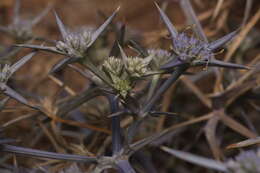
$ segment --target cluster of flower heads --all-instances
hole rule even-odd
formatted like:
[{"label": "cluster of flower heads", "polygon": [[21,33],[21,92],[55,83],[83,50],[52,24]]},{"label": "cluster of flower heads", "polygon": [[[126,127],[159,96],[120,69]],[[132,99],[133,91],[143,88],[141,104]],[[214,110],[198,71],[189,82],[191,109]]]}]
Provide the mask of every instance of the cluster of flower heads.
[{"label": "cluster of flower heads", "polygon": [[84,57],[88,48],[89,47],[92,40],[92,36],[94,31],[92,28],[84,28],[80,30],[73,32],[68,32],[63,41],[58,41],[56,44],[56,49],[66,54],[76,57]]},{"label": "cluster of flower heads", "polygon": [[237,156],[235,158],[228,161],[227,164],[228,169],[233,173],[259,173],[260,171],[260,151],[259,148],[257,152],[250,150],[252,151],[247,151],[243,152]]},{"label": "cluster of flower heads", "polygon": [[118,90],[121,96],[125,97],[129,92],[131,90],[135,80],[142,77],[150,72],[149,64],[152,59],[152,55],[145,58],[135,57],[131,57],[131,56],[123,58],[123,59],[116,58],[112,56],[113,57],[108,57],[104,62],[102,66],[104,70],[108,75],[110,78],[112,82],[113,87],[117,90]]},{"label": "cluster of flower heads", "polygon": [[173,48],[174,52],[180,60],[184,61],[189,63],[196,59],[203,59],[210,60],[213,56],[213,52],[208,48],[208,44],[192,36],[193,37],[189,37],[187,34],[183,33],[179,33],[172,41],[173,41]]}]

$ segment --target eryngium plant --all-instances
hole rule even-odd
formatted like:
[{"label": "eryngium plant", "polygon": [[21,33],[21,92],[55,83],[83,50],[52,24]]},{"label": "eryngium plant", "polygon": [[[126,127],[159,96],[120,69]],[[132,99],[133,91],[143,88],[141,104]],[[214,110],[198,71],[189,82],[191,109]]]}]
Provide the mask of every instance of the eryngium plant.
[{"label": "eryngium plant", "polygon": [[260,162],[260,151],[259,149],[256,151],[252,151],[254,150],[249,151],[245,151],[241,153],[233,159],[228,160],[226,166],[227,164],[228,169],[233,173],[255,173],[260,172],[260,166],[259,168]]},{"label": "eryngium plant", "polygon": [[14,13],[12,21],[13,22],[6,27],[4,26],[0,26],[0,31],[8,34],[16,40],[17,42],[22,43],[34,38],[35,39],[36,38],[37,40],[37,37],[35,37],[32,30],[34,26],[38,24],[42,19],[49,11],[50,10],[50,6],[46,7],[41,13],[37,15],[32,19],[24,19],[20,17],[20,0],[16,0],[15,3]]},{"label": "eryngium plant", "polygon": [[[111,135],[111,152],[107,156],[106,145],[97,156],[88,156],[50,152],[27,148],[20,147],[7,144],[5,140],[1,138],[0,143],[0,151],[34,157],[47,158],[66,161],[71,161],[85,163],[93,163],[97,165],[93,170],[94,173],[99,173],[109,168],[113,168],[123,173],[135,173],[136,171],[128,159],[144,147],[159,139],[169,132],[166,130],[133,142],[133,139],[139,130],[143,122],[148,119],[150,115],[176,115],[170,112],[165,112],[157,111],[158,106],[156,104],[168,88],[174,84],[190,67],[197,66],[217,66],[229,68],[247,69],[246,66],[219,61],[214,58],[215,51],[219,48],[227,43],[238,33],[235,31],[211,43],[190,36],[185,33],[178,33],[164,12],[156,5],[161,17],[171,35],[173,49],[169,51],[161,49],[138,49],[140,54],[132,56],[127,56],[123,49],[126,44],[130,40],[124,40],[124,29],[119,33],[111,52],[100,64],[100,66],[94,64],[91,56],[89,56],[89,49],[113,20],[119,9],[118,9],[97,29],[84,29],[76,31],[72,31],[66,27],[55,12],[56,19],[62,38],[56,42],[51,46],[41,46],[30,44],[22,44],[17,46],[46,51],[65,56],[66,57],[52,68],[51,73],[56,71],[71,63],[79,62],[86,69],[82,70],[74,66],[69,66],[78,72],[88,77],[85,71],[89,70],[94,78],[90,79],[88,88],[81,93],[77,94],[73,93],[73,96],[68,99],[63,99],[59,100],[53,105],[44,107],[44,105],[37,110],[39,114],[43,114],[54,120],[54,125],[56,121],[68,123],[70,125],[80,124],[80,127],[88,128]],[[79,117],[80,121],[86,120],[82,116],[79,107],[91,99],[98,97],[103,95],[108,102],[107,107],[108,107],[111,119],[110,123],[111,131],[107,129],[102,129],[88,125],[84,122],[72,122],[63,120],[64,115],[75,110],[73,118]],[[11,66],[7,65],[2,66],[0,73],[0,83],[2,92],[28,106],[32,107],[27,100],[10,88],[7,84],[8,80],[15,71],[29,60],[36,52],[32,52]],[[121,126],[121,119],[122,115],[128,115],[132,116],[129,127],[124,129]],[[133,92],[139,81],[144,79],[148,81],[145,85],[145,88],[135,92]],[[226,171],[226,167],[221,164],[210,161],[215,169],[221,171]],[[163,148],[166,152],[177,154],[172,150]],[[162,74],[168,73],[167,78],[161,78]],[[146,90],[148,89],[150,95],[146,97]],[[50,121],[44,121],[39,123],[47,123]],[[232,169],[236,170],[236,168],[230,167]],[[153,76],[152,80],[149,76]],[[99,82],[95,82],[95,78]],[[187,157],[190,159],[194,157]]]}]

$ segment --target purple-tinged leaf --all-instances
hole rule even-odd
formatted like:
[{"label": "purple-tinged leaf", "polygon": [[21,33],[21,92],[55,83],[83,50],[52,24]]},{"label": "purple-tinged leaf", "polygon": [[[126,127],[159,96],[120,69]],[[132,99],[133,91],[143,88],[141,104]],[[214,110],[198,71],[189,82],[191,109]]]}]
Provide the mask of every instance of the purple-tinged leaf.
[{"label": "purple-tinged leaf", "polygon": [[[0,139],[0,145],[3,144],[11,143],[18,142],[14,139]],[[1,149],[1,145],[0,147]]]},{"label": "purple-tinged leaf", "polygon": [[189,66],[184,65],[184,66],[177,67],[169,78],[164,82],[153,96],[143,108],[142,111],[144,113],[149,112],[158,100],[172,84],[177,81],[182,74],[187,70]]},{"label": "purple-tinged leaf", "polygon": [[161,17],[163,21],[167,27],[168,31],[169,31],[172,38],[175,38],[176,37],[178,33],[176,29],[174,27],[169,19],[163,11],[158,5],[156,2],[155,4],[159,11]]},{"label": "purple-tinged leaf", "polygon": [[167,63],[160,67],[161,70],[163,70],[176,67],[179,66],[181,66],[187,64],[187,63],[182,61],[177,57],[175,58],[172,60],[171,60]]},{"label": "purple-tinged leaf", "polygon": [[49,73],[51,74],[61,70],[62,69],[67,65],[78,61],[80,59],[76,58],[73,58],[67,57],[63,59],[53,66]]},{"label": "purple-tinged leaf", "polygon": [[27,106],[32,107],[26,99],[18,93],[8,86],[4,84],[0,84],[3,85],[5,85],[3,90],[2,92],[6,95],[14,99],[23,104]]},{"label": "purple-tinged leaf", "polygon": [[250,67],[243,65],[232,63],[222,61],[214,59],[210,60],[208,61],[210,62],[204,61],[200,60],[202,61],[193,62],[192,65],[193,66],[201,66],[205,65],[217,67],[231,68],[234,69],[244,69],[249,70],[250,68]]},{"label": "purple-tinged leaf", "polygon": [[227,172],[227,168],[225,164],[221,162],[211,159],[206,158],[192,154],[185,152],[172,149],[168,148],[169,147],[162,146],[161,149],[166,152],[178,158],[194,164],[208,168],[219,171],[226,172]]},{"label": "purple-tinged leaf", "polygon": [[136,173],[136,172],[132,166],[130,164],[128,160],[119,160],[121,161],[117,161],[116,164],[117,167],[119,172],[122,173]]},{"label": "purple-tinged leaf", "polygon": [[205,42],[208,42],[208,40],[206,36],[198,19],[190,2],[190,0],[180,0],[180,4],[182,8],[183,12],[184,10],[185,15],[188,20],[190,24],[195,24],[194,28],[193,26],[194,31],[198,37],[199,38]]},{"label": "purple-tinged leaf", "polygon": [[13,46],[20,47],[29,48],[39,50],[45,51],[58,54],[67,56],[68,55],[56,49],[56,47],[44,46],[39,45],[23,44],[17,44]]},{"label": "purple-tinged leaf", "polygon": [[98,77],[104,82],[108,85],[112,87],[113,87],[111,83],[111,81],[109,77],[105,74],[106,73],[102,71],[97,67],[90,61],[86,61],[88,62],[85,62],[84,66],[88,69]]},{"label": "purple-tinged leaf", "polygon": [[122,25],[119,30],[118,30],[116,34],[117,34],[116,39],[114,42],[113,46],[109,54],[109,56],[111,56],[118,57],[120,53],[120,51],[118,45],[118,44],[123,45],[124,45],[125,33],[126,28],[125,25]]},{"label": "purple-tinged leaf", "polygon": [[18,23],[19,19],[20,21],[20,16],[19,18],[20,14],[21,1],[20,0],[16,0],[15,3],[14,10],[14,14],[12,15],[14,15],[13,19],[13,23]]},{"label": "purple-tinged leaf", "polygon": [[[113,155],[115,155],[119,152],[121,151],[122,147],[122,141],[123,143],[122,136],[122,130],[120,126],[120,116],[114,116],[116,117],[112,117],[112,126],[111,124],[112,132],[112,147]],[[110,105],[111,113],[115,113],[118,112],[119,108],[118,100],[115,96],[111,95],[108,95],[107,97]]]},{"label": "purple-tinged leaf", "polygon": [[64,154],[52,152],[42,151],[43,150],[32,149],[21,147],[9,145],[3,144],[0,149],[1,153],[2,152],[12,153],[22,155],[29,157],[35,157],[52,159],[59,160],[70,161],[88,163],[95,163],[97,162],[97,158],[95,157],[91,157],[79,155],[68,154]]},{"label": "purple-tinged leaf", "polygon": [[58,27],[62,36],[62,38],[64,41],[67,35],[67,30],[63,23],[55,11],[54,13]]},{"label": "purple-tinged leaf", "polygon": [[18,61],[11,66],[11,75],[15,72],[27,62],[36,54],[36,51],[35,51],[33,52],[32,52],[29,54],[23,57]]},{"label": "purple-tinged leaf", "polygon": [[119,6],[108,19],[94,32],[92,36],[91,42],[89,43],[90,47],[96,40],[100,35],[107,27],[111,22],[116,15],[120,8]]},{"label": "purple-tinged leaf", "polygon": [[99,88],[94,88],[92,89],[88,89],[77,95],[72,97],[64,102],[60,103],[58,106],[57,116],[61,116],[66,114],[71,111],[77,108],[87,101],[93,98],[101,95],[103,93],[101,93]]},{"label": "purple-tinged leaf", "polygon": [[140,46],[136,41],[132,40],[130,40],[129,43],[129,45],[139,53],[140,53],[143,58],[149,56],[149,54],[146,49]]},{"label": "purple-tinged leaf", "polygon": [[39,14],[31,21],[31,25],[33,26],[37,24],[41,21],[43,17],[47,15],[47,14],[50,10],[52,7],[53,6],[49,5]]},{"label": "purple-tinged leaf", "polygon": [[223,46],[230,41],[237,35],[238,31],[237,29],[236,31],[234,31],[217,40],[210,43],[209,44],[208,49],[212,50],[213,51]]}]

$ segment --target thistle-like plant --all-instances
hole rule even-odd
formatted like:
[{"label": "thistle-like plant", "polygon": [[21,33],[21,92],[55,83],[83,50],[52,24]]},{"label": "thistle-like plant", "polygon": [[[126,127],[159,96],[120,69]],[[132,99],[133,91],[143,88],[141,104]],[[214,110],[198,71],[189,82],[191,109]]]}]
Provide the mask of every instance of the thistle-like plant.
[{"label": "thistle-like plant", "polygon": [[[54,115],[46,113],[44,109],[39,109],[39,112],[45,114],[56,122],[68,122],[61,117],[70,112],[72,115],[72,110],[80,114],[79,106],[94,98],[98,100],[97,96],[105,96],[108,105],[104,105],[111,115],[111,130],[105,129],[100,130],[97,126],[92,129],[112,135],[108,138],[111,143],[111,151],[108,156],[104,153],[99,152],[97,156],[87,156],[68,154],[63,154],[14,146],[7,144],[1,137],[0,142],[0,151],[28,156],[55,159],[66,161],[89,163],[95,163],[97,165],[93,172],[98,173],[103,171],[108,168],[116,168],[118,172],[131,173],[136,173],[129,160],[136,153],[141,149],[155,141],[166,136],[176,128],[168,128],[158,133],[150,135],[146,138],[133,142],[133,138],[142,122],[148,119],[150,115],[175,115],[172,113],[156,111],[160,105],[155,105],[165,92],[190,67],[204,65],[221,66],[231,68],[248,68],[245,66],[218,61],[214,59],[214,51],[234,37],[236,34],[236,31],[212,43],[208,43],[195,37],[191,37],[184,33],[178,33],[172,25],[162,10],[157,6],[161,16],[171,34],[173,46],[173,50],[169,52],[161,49],[155,50],[144,50],[138,49],[140,54],[133,56],[127,56],[120,45],[125,46],[124,35],[124,26],[120,27],[122,32],[117,33],[117,38],[110,53],[100,66],[94,64],[91,56],[89,56],[89,49],[115,16],[117,12],[116,10],[97,30],[88,29],[84,29],[77,31],[71,31],[65,27],[55,12],[57,24],[63,38],[55,43],[52,47],[31,45],[24,44],[18,46],[48,51],[67,56],[53,67],[52,72],[59,70],[69,63],[79,62],[90,71],[98,82],[90,79],[90,86],[86,90],[67,99],[61,99],[56,102],[57,111],[53,111]],[[188,161],[223,172],[227,171],[227,167],[224,163],[213,160],[195,156],[191,154],[162,147],[163,150],[177,157],[184,158]],[[9,78],[18,67],[5,65],[0,72],[0,81],[2,92],[7,95],[16,99],[21,102],[30,106],[27,101],[8,87],[7,84]],[[143,79],[149,75],[155,75],[153,79],[148,78],[145,88],[140,91],[133,91],[138,81]],[[132,115],[132,121],[127,129],[121,127],[120,115]],[[83,125],[79,127],[89,128],[92,125],[88,125],[84,122],[77,122],[67,123],[70,125]],[[17,62],[19,67],[30,59],[34,52],[26,57]],[[167,73],[172,72],[167,79],[162,78],[158,73]],[[87,74],[83,70],[73,67],[83,74]],[[107,150],[109,147],[104,146],[101,150]],[[141,98],[147,93],[149,94],[145,99]],[[96,109],[93,105],[90,109]],[[71,116],[72,119],[77,116]],[[64,127],[58,127],[63,130]]]},{"label": "thistle-like plant", "polygon": [[2,93],[28,106],[32,107],[26,99],[8,86],[7,83],[9,79],[13,74],[14,73],[21,67],[31,59],[36,53],[35,51],[23,57],[18,61],[12,65],[11,66],[8,64],[0,65],[0,89]]},{"label": "thistle-like plant", "polygon": [[250,150],[252,151],[245,151],[241,153],[233,159],[229,159],[226,163],[227,166],[230,171],[230,172],[235,173],[251,173],[256,172],[254,173],[260,172],[260,166],[259,168],[260,160],[260,150],[256,151]]},{"label": "thistle-like plant", "polygon": [[63,55],[67,57],[59,62],[52,68],[51,72],[54,72],[59,70],[68,64],[76,62],[80,62],[91,63],[91,59],[86,60],[87,56],[88,50],[107,27],[112,21],[113,19],[116,15],[119,9],[119,7],[97,30],[88,29],[84,29],[77,31],[71,31],[67,28],[66,28],[61,20],[57,14],[55,12],[56,21],[60,31],[62,38],[62,40],[56,42],[56,45],[51,47],[47,46],[41,46],[26,44],[22,44],[16,46],[31,48],[46,51]]},{"label": "thistle-like plant", "polygon": [[46,7],[41,13],[37,15],[32,19],[24,19],[20,17],[20,0],[16,0],[14,10],[13,22],[6,27],[4,26],[0,26],[0,31],[6,33],[16,39],[18,43],[23,43],[34,38],[34,39],[38,39],[33,34],[32,28],[39,23],[42,19],[50,10],[51,6]]},{"label": "thistle-like plant", "polygon": [[156,3],[156,7],[158,8],[160,15],[168,30],[170,34],[172,42],[173,47],[173,51],[176,56],[173,60],[162,66],[161,69],[173,69],[174,67],[186,65],[191,66],[200,66],[205,65],[223,67],[229,68],[248,69],[248,67],[242,65],[225,62],[217,60],[213,58],[214,54],[214,51],[220,48],[226,44],[231,40],[237,35],[237,31],[234,31],[219,39],[210,43],[200,40],[194,37],[190,37],[184,33],[178,33],[174,26],[172,24],[169,19]]}]

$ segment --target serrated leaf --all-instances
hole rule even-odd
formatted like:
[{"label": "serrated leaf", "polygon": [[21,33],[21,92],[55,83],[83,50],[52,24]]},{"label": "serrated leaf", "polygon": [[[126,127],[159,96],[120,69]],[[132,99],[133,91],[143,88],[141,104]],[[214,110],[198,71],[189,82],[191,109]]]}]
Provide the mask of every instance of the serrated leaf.
[{"label": "serrated leaf", "polygon": [[158,10],[163,21],[167,27],[167,28],[170,33],[171,37],[175,38],[176,37],[178,33],[174,26],[173,26],[171,22],[167,16],[163,11],[158,5],[156,2],[155,4]]},{"label": "serrated leaf", "polygon": [[227,170],[227,168],[224,163],[211,159],[206,158],[192,154],[185,152],[172,149],[168,148],[169,147],[162,146],[161,149],[166,152],[178,158],[194,164],[208,168],[219,171],[226,172]]}]

